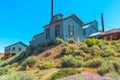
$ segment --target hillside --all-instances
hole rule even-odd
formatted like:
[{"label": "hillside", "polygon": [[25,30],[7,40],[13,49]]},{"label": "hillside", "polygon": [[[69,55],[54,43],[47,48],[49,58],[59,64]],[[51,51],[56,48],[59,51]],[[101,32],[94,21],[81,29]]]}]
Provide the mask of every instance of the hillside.
[{"label": "hillside", "polygon": [[[100,80],[104,79],[107,80],[112,80],[118,78],[120,78],[120,40],[116,41],[110,41],[95,39],[88,39],[84,40],[84,42],[77,43],[72,40],[70,40],[67,42],[62,41],[64,40],[58,39],[56,40],[56,44],[52,45],[46,43],[43,45],[39,45],[36,47],[29,46],[26,51],[22,53],[4,61],[1,61],[0,66],[0,75],[2,76],[7,75],[7,76],[9,80],[9,73],[13,73],[13,75],[11,75],[13,78],[18,75],[22,75],[19,77],[24,77],[26,74],[27,79],[32,80],[54,80],[62,78],[66,80],[70,80],[69,78],[71,77],[71,80],[95,80],[97,79],[93,79],[94,77],[99,79],[96,80]],[[32,77],[38,78],[36,79],[30,78]],[[89,76],[89,77],[86,77],[86,75]],[[85,75],[81,77],[81,75]],[[78,78],[80,79],[76,79],[76,77]],[[32,76],[31,77],[27,77],[30,76]],[[93,78],[91,78],[92,75]],[[105,78],[108,77],[110,78]]]},{"label": "hillside", "polygon": [[62,51],[62,49],[61,51],[62,45],[52,45],[44,49],[44,51],[39,54],[38,57],[40,60],[49,61],[54,61],[55,64],[57,64],[61,62],[61,58],[60,55]]}]

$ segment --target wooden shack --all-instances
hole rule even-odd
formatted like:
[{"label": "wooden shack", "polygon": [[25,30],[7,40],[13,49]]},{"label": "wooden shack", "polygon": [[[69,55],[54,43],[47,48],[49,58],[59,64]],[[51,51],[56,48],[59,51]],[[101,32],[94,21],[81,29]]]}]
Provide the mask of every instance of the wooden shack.
[{"label": "wooden shack", "polygon": [[109,40],[119,40],[120,38],[120,28],[116,28],[118,29],[114,29],[106,31],[100,34],[100,38],[103,38]]}]

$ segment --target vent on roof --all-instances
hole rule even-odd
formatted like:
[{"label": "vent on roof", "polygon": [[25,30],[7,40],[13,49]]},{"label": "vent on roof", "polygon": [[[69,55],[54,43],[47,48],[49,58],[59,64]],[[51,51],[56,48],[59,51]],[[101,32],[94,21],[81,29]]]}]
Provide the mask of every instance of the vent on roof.
[{"label": "vent on roof", "polygon": [[52,0],[51,5],[51,22],[53,20],[54,10],[54,0]]},{"label": "vent on roof", "polygon": [[102,27],[102,32],[106,31],[104,29],[104,18],[103,13],[101,13],[101,17]]}]

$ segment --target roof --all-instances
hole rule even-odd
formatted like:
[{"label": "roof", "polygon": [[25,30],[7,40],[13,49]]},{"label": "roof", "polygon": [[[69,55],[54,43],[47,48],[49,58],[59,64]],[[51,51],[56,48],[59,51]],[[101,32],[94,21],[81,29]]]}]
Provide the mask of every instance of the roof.
[{"label": "roof", "polygon": [[40,33],[36,35],[34,35],[34,37],[44,34],[44,32],[42,33]]},{"label": "roof", "polygon": [[65,18],[58,20],[54,22],[52,22],[49,24],[42,27],[44,27],[49,26],[55,23],[62,21],[71,17],[74,17],[78,20],[83,24],[85,23],[78,17],[74,14],[71,15]]},{"label": "roof", "polygon": [[85,24],[86,25],[90,24],[94,22],[96,22],[98,21],[94,20],[90,22]]},{"label": "roof", "polygon": [[11,45],[7,46],[8,47],[18,44],[20,44],[26,47],[29,47],[27,45],[22,42],[17,42]]},{"label": "roof", "polygon": [[83,24],[85,23],[79,18],[79,17],[74,14],[70,15],[73,16],[77,19]]},{"label": "roof", "polygon": [[90,37],[94,37],[99,35],[103,32],[98,32],[94,33],[92,33],[92,34],[88,36]]},{"label": "roof", "polygon": [[88,23],[87,22],[84,26],[83,24],[83,29],[85,29],[91,26],[89,25],[94,22],[98,22],[95,20],[93,21],[92,21]]},{"label": "roof", "polygon": [[86,25],[82,27],[84,28],[82,29],[86,29],[86,28],[90,27],[90,25]]},{"label": "roof", "polygon": [[64,20],[62,19],[58,20],[54,22],[51,22],[51,23],[44,26],[43,27],[49,26],[53,24]]},{"label": "roof", "polygon": [[103,32],[101,35],[102,36],[113,34],[118,33],[120,34],[120,28],[116,28],[118,29],[114,29]]}]

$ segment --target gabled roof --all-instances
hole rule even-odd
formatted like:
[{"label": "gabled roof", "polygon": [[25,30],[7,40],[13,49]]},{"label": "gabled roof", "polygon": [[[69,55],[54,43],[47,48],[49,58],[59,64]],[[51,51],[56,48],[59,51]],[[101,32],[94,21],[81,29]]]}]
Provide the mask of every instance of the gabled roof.
[{"label": "gabled roof", "polygon": [[98,21],[94,20],[90,22],[85,24],[86,25],[90,24],[94,22],[96,22]]},{"label": "gabled roof", "polygon": [[49,26],[58,22],[63,21],[63,19],[61,19],[54,22],[51,22],[51,23],[44,26],[43,27]]},{"label": "gabled roof", "polygon": [[93,21],[92,21],[83,25],[83,29],[85,29],[89,27],[91,26],[89,25],[93,23],[98,21],[95,20]]},{"label": "gabled roof", "polygon": [[116,28],[118,29],[114,29],[103,32],[101,35],[102,36],[113,34],[118,33],[120,34],[120,28]]},{"label": "gabled roof", "polygon": [[58,20],[54,22],[52,22],[49,24],[42,27],[44,27],[49,26],[58,22],[62,21],[66,19],[68,19],[72,17],[74,17],[83,24],[85,23],[78,17],[74,14],[71,15],[65,18]]},{"label": "gabled roof", "polygon": [[22,42],[17,42],[11,45],[7,46],[8,47],[18,44],[20,44],[26,47],[29,47],[27,45]]},{"label": "gabled roof", "polygon": [[82,29],[86,29],[86,28],[90,27],[90,25],[86,25],[82,27],[84,28]]},{"label": "gabled roof", "polygon": [[71,17],[74,17],[83,24],[85,23],[77,16],[75,14],[71,14],[71,15],[63,19],[67,19]]}]

